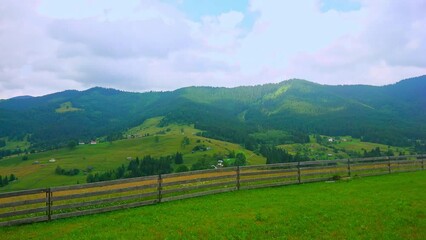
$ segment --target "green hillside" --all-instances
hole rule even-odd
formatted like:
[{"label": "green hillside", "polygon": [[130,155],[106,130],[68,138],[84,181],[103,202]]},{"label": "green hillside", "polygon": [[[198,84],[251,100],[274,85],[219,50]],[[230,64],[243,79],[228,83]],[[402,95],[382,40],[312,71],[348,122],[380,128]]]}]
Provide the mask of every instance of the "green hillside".
[{"label": "green hillside", "polygon": [[[278,147],[284,149],[294,155],[298,154],[309,157],[309,159],[318,160],[339,159],[364,157],[374,150],[379,149],[382,154],[390,156],[391,155],[398,155],[402,154],[407,155],[412,153],[412,149],[405,147],[398,147],[369,142],[364,142],[359,139],[353,138],[350,136],[340,136],[336,137],[330,136],[320,136],[310,135],[310,143],[299,144],[301,143],[277,145]],[[316,140],[318,136],[321,140],[320,141]]]},{"label": "green hillside", "polygon": [[426,239],[425,205],[426,201],[426,175],[424,171],[410,173],[403,173],[357,179],[349,181],[325,182],[252,190],[246,190],[183,200],[95,215],[58,220],[42,223],[0,228],[0,235],[10,239],[44,239],[48,238],[63,239],[275,239]]},{"label": "green hillside", "polygon": [[[32,154],[10,157],[0,160],[0,175],[5,176],[13,173],[18,177],[18,181],[13,182],[2,188],[2,191],[9,191],[33,188],[85,183],[87,175],[83,172],[92,169],[90,173],[103,172],[115,169],[123,164],[127,165],[131,159],[148,155],[159,157],[170,155],[180,151],[183,155],[183,164],[189,167],[200,159],[205,159],[217,164],[217,160],[227,158],[230,152],[241,152],[245,154],[248,164],[265,164],[265,159],[235,144],[207,138],[195,135],[199,130],[187,125],[170,125],[163,127],[157,127],[162,118],[154,118],[146,121],[141,125],[127,131],[125,135],[126,139],[109,142],[105,141],[95,144],[78,145],[73,149],[65,148]],[[67,176],[55,174],[56,166],[66,169],[79,169],[80,173],[75,176]],[[203,145],[210,150],[193,152],[193,148],[198,145]],[[182,141],[187,136],[189,144],[182,145]],[[56,162],[49,162],[52,158]],[[27,160],[22,159],[27,156]]]}]

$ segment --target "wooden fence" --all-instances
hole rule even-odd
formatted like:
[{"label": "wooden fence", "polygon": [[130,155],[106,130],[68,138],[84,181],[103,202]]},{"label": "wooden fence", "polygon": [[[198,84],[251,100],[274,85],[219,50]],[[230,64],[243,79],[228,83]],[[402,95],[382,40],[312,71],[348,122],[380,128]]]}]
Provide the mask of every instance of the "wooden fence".
[{"label": "wooden fence", "polygon": [[45,221],[104,212],[194,197],[244,189],[249,189],[332,180],[349,177],[377,175],[411,171],[424,170],[424,161],[426,155],[414,155],[410,156],[404,156],[314,161],[285,163],[204,170],[160,175],[68,186],[35,189],[4,193],[0,193],[0,226],[6,226]]}]

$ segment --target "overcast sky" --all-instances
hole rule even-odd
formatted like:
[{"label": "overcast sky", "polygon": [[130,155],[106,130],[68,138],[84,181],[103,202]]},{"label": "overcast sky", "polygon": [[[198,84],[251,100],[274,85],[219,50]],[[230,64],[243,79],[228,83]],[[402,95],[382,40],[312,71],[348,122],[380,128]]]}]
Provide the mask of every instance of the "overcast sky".
[{"label": "overcast sky", "polygon": [[133,91],[167,90],[196,85],[229,87],[277,82],[292,78],[298,78],[325,84],[358,84],[381,85],[393,83],[405,78],[426,74],[426,0],[218,0],[0,0],[0,99],[23,95],[37,96],[68,89],[82,90],[95,86],[107,87]]}]

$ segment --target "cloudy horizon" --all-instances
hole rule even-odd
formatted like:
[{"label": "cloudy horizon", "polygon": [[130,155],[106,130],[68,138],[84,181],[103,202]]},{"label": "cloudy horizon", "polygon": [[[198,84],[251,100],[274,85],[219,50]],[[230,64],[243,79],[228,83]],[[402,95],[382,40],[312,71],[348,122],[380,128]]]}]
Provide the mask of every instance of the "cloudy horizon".
[{"label": "cloudy horizon", "polygon": [[303,79],[322,84],[337,85],[360,84],[377,86],[391,84],[401,80],[426,74],[426,50],[426,1],[418,0],[405,1],[391,0],[338,0],[272,1],[250,0],[231,1],[223,0],[212,1],[202,0],[130,0],[125,2],[113,0],[75,0],[71,1],[39,0],[16,1],[12,0],[1,0],[0,8],[0,99],[24,95],[38,96],[69,89],[83,90],[96,86],[138,92],[154,90],[171,90],[188,86],[217,86],[230,87],[280,82],[287,79]]}]

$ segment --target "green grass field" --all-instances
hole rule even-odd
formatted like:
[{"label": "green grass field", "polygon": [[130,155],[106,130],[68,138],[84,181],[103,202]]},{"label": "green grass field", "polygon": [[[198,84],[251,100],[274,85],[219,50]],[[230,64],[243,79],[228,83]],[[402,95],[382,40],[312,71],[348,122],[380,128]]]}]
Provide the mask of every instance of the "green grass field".
[{"label": "green grass field", "polygon": [[[397,155],[401,152],[405,154],[410,154],[409,148],[405,147],[401,147],[389,146],[383,144],[368,142],[364,142],[359,139],[348,136],[341,136],[337,138],[340,140],[336,140],[330,143],[322,144],[317,143],[313,134],[310,138],[311,143],[299,144],[300,143],[292,144],[285,144],[277,146],[286,150],[292,154],[301,153],[306,155],[312,159],[336,159],[349,158],[351,157],[350,153],[364,154],[364,150],[369,151],[378,147],[384,152],[390,150]],[[322,137],[330,138],[330,136],[324,136]]]},{"label": "green grass field", "polygon": [[[82,171],[89,167],[93,167],[93,172],[100,172],[115,169],[123,164],[127,165],[129,161],[128,157],[142,157],[147,155],[151,155],[155,157],[165,156],[174,154],[178,151],[183,153],[184,164],[189,167],[199,159],[207,155],[210,157],[215,154],[220,155],[226,155],[231,151],[246,153],[248,164],[263,164],[267,161],[262,157],[257,155],[245,149],[239,145],[221,141],[206,138],[194,135],[200,131],[188,125],[172,125],[165,127],[156,127],[161,118],[156,118],[148,120],[140,126],[129,130],[127,134],[137,136],[133,138],[110,142],[105,142],[94,145],[87,144],[78,146],[73,150],[66,148],[28,155],[29,160],[23,161],[21,156],[9,157],[0,160],[0,175],[4,176],[13,173],[18,177],[18,181],[13,182],[6,186],[1,188],[0,191],[10,191],[34,188],[68,185],[86,182],[86,176],[82,172],[78,175],[74,176],[55,175],[55,168],[58,166],[65,169],[71,169],[76,168]],[[192,153],[193,147],[200,144],[204,144],[212,149],[208,151]],[[181,145],[183,137],[187,137],[191,140],[189,145],[183,146]],[[54,163],[49,162],[50,159],[56,159]],[[38,160],[38,164],[33,163]]]},{"label": "green grass field", "polygon": [[66,219],[45,223],[0,228],[1,239],[270,239],[274,238],[279,239],[426,239],[426,171],[410,173],[403,173],[354,179],[349,181],[325,182],[234,192],[184,200],[102,214]]}]

